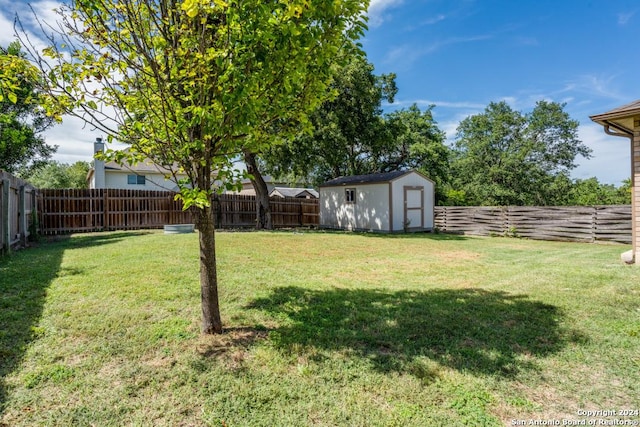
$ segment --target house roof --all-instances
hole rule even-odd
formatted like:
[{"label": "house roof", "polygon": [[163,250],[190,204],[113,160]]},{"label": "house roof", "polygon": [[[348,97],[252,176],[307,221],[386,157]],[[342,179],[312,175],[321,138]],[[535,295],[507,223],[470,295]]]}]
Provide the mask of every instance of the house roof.
[{"label": "house roof", "polygon": [[608,120],[619,118],[640,114],[640,99],[635,101],[624,105],[611,110],[607,112],[591,116],[590,117],[593,121]]},{"label": "house roof", "polygon": [[311,196],[316,198],[320,197],[317,191],[313,189],[307,188],[297,188],[279,187],[275,187],[271,192],[272,195],[275,192],[279,193],[283,197],[299,197],[303,193],[307,193]]},{"label": "house roof", "polygon": [[[262,175],[262,177],[265,182],[265,183],[274,184],[277,182],[278,182],[275,178],[269,175]],[[241,184],[250,184],[253,182],[248,178],[244,178],[241,180]]]},{"label": "house roof", "polygon": [[395,171],[383,173],[379,173],[341,177],[330,180],[320,185],[320,187],[339,186],[361,184],[369,184],[387,182],[414,171],[410,170],[403,171]]},{"label": "house roof", "polygon": [[122,165],[116,162],[112,161],[105,163],[105,170],[125,171],[134,172],[146,172],[166,174],[172,172],[168,169],[154,163],[149,160],[148,161],[140,162],[134,165],[126,163]]},{"label": "house roof", "polygon": [[[158,165],[154,163],[149,158],[134,165],[131,165],[125,161],[122,165],[114,161],[105,162],[105,171],[120,172],[127,172],[137,174],[146,174],[153,173],[165,175],[171,174],[171,170]],[[95,168],[93,167],[89,169],[86,178],[88,182],[92,177],[95,172]],[[178,167],[176,164],[176,170]],[[182,175],[179,172],[178,175]]]},{"label": "house roof", "polygon": [[610,126],[626,135],[632,135],[634,127],[634,118],[640,115],[640,100],[635,101],[624,105],[611,110],[607,112],[591,116],[590,119],[595,122],[600,124],[606,128]]}]

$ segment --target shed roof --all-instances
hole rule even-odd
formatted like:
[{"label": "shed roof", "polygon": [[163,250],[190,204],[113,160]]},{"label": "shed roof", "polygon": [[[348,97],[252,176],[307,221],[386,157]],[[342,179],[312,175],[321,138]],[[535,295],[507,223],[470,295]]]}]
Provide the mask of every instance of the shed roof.
[{"label": "shed roof", "polygon": [[410,170],[403,171],[395,171],[383,173],[379,173],[341,177],[330,180],[320,185],[320,187],[337,186],[361,184],[371,184],[376,183],[387,182],[414,171]]}]

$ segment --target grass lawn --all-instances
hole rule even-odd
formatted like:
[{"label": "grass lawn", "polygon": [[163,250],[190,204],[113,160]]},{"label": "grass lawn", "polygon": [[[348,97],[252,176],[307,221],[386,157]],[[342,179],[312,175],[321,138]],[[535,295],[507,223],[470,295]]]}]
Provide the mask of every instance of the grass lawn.
[{"label": "grass lawn", "polygon": [[425,234],[392,236],[313,232],[218,233],[217,240],[222,313],[226,331],[222,336],[204,337],[199,334],[200,310],[197,235],[163,235],[160,231],[80,235],[45,243],[0,259],[0,426],[251,426],[394,426],[512,425],[533,420],[640,421],[638,415],[584,416],[579,410],[640,410],[640,269],[623,265],[618,259],[626,246],[547,242]]}]

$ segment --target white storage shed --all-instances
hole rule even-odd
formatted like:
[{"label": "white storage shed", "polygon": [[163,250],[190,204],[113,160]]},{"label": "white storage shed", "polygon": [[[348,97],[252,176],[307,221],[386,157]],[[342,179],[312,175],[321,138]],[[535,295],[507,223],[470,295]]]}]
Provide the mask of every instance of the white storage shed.
[{"label": "white storage shed", "polygon": [[417,171],[410,170],[335,178],[319,186],[320,204],[319,227],[351,230],[387,232],[422,231],[432,230],[434,225],[434,182]]}]

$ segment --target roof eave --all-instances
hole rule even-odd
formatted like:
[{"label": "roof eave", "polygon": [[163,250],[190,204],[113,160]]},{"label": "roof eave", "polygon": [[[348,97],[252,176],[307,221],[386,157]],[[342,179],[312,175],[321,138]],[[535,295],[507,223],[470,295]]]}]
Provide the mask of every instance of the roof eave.
[{"label": "roof eave", "polygon": [[[600,115],[598,116],[590,116],[591,120],[603,126],[606,133],[613,136],[629,137],[633,137],[633,130],[626,127],[617,122],[613,121],[614,117],[602,117],[606,115]],[[627,115],[623,116],[618,116],[614,118],[619,118],[628,117]]]}]

